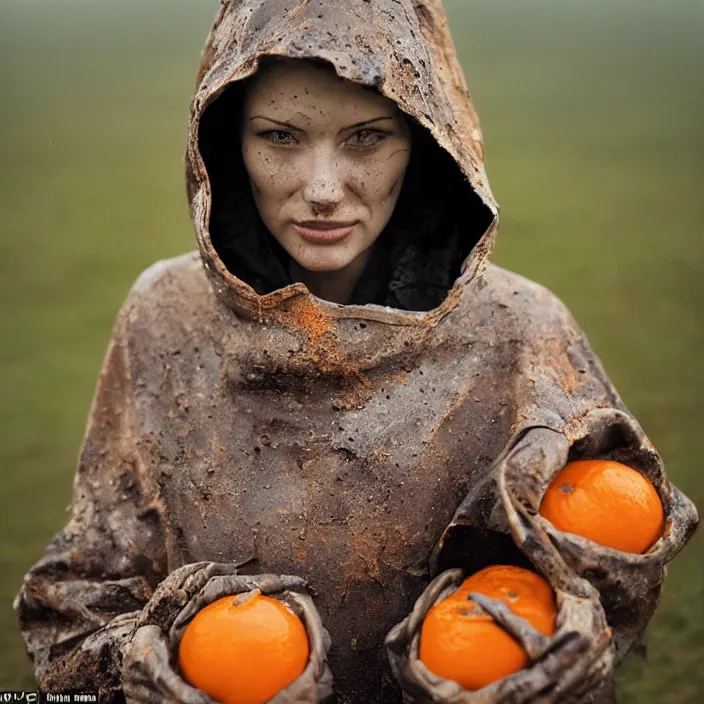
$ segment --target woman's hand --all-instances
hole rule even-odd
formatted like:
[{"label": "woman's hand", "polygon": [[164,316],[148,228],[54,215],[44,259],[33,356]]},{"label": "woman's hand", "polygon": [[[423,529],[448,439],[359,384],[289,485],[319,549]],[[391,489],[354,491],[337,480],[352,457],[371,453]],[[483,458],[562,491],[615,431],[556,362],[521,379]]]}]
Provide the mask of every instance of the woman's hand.
[{"label": "woman's hand", "polygon": [[181,704],[215,704],[205,693],[190,686],[182,679],[171,666],[168,644],[163,632],[158,626],[149,625],[138,628],[125,650],[123,668],[123,691],[127,702],[147,702],[151,704],[161,704],[165,702],[177,702]]},{"label": "woman's hand", "polygon": [[[266,574],[253,576],[236,574],[239,566],[233,563],[200,562],[186,565],[174,571],[159,585],[137,619],[131,637],[123,648],[123,689],[127,702],[191,704],[216,704],[205,693],[189,685],[182,679],[173,666],[181,636],[190,621],[200,609],[222,597],[257,590],[270,595],[286,593],[287,599],[304,622],[310,643],[310,659],[306,669],[299,679],[287,688],[281,702],[307,704],[314,704],[331,692],[332,679],[326,660],[329,639],[311,599],[305,593],[307,581],[295,576]],[[281,694],[271,701],[276,702]]]},{"label": "woman's hand", "polygon": [[438,575],[418,599],[410,615],[391,630],[386,639],[386,647],[392,670],[404,691],[406,701],[416,704],[532,704],[561,704],[568,701],[574,704],[611,704],[615,701],[611,676],[612,656],[609,648],[610,632],[605,626],[603,613],[589,596],[589,585],[585,583],[586,592],[580,596],[563,594],[559,617],[560,626],[554,636],[546,636],[536,631],[530,623],[514,613],[501,601],[471,592],[469,598],[492,617],[496,623],[515,639],[526,651],[528,662],[526,667],[510,676],[496,681],[477,691],[464,690],[458,683],[434,675],[420,660],[419,649],[420,632],[425,618],[432,606],[448,596],[465,579],[461,569],[451,569]]}]

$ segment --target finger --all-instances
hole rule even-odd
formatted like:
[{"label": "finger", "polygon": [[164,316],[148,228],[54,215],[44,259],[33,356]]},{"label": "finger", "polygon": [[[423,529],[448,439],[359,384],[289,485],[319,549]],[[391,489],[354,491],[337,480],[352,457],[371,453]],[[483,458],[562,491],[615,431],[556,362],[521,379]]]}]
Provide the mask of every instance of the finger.
[{"label": "finger", "polygon": [[[225,577],[238,577],[238,570],[245,564],[251,561],[251,559],[244,562],[236,563],[199,563],[201,568],[189,574],[181,587],[190,594],[194,594],[202,590],[210,579],[220,576]],[[296,576],[266,574],[262,575],[242,575],[243,580],[254,580],[258,583],[244,589],[248,591],[253,588],[258,588],[264,593],[276,592],[288,589],[305,589],[308,584],[307,580]]]},{"label": "finger", "polygon": [[153,647],[159,640],[163,640],[163,635],[161,629],[154,625],[148,625],[139,627],[132,638],[126,657],[126,662],[133,665],[140,665],[147,656]]},{"label": "finger", "polygon": [[165,589],[169,590],[176,589],[184,589],[188,581],[193,575],[201,572],[213,563],[205,561],[192,563],[181,566],[169,574],[157,588],[157,592],[161,589]]},{"label": "finger", "polygon": [[530,623],[516,614],[503,602],[480,593],[470,593],[468,598],[477,604],[485,611],[525,649],[531,662],[538,661],[550,645],[550,639],[536,630]]},{"label": "finger", "polygon": [[211,699],[203,692],[194,688],[186,683],[171,667],[168,647],[164,639],[160,638],[154,645],[145,664],[148,672],[157,688],[166,696],[181,704],[213,704]]},{"label": "finger", "polygon": [[205,693],[189,685],[180,678],[171,668],[167,666],[158,673],[155,678],[155,684],[164,695],[172,699],[180,704],[213,704],[213,700]]},{"label": "finger", "polygon": [[126,662],[125,673],[123,679],[125,688],[143,701],[164,703],[164,696],[181,704],[213,704],[212,700],[204,693],[188,685],[171,667],[169,650],[165,639],[160,629],[155,626],[146,626],[139,629],[134,636]]},{"label": "finger", "polygon": [[130,643],[124,659],[123,670],[123,690],[128,701],[143,702],[150,704],[163,704],[164,695],[154,681],[153,674],[155,667],[151,654],[156,644],[162,636],[161,631],[158,627],[152,625],[139,628]]},{"label": "finger", "polygon": [[270,704],[292,704],[296,702],[311,702],[328,701],[328,697],[332,696],[333,688],[333,678],[327,663],[326,656],[331,644],[329,635],[323,626],[319,613],[310,596],[293,592],[286,593],[285,602],[290,605],[299,616],[305,625],[310,647],[309,661],[302,675],[285,690],[285,699],[283,691],[280,698],[276,696]]},{"label": "finger", "polygon": [[298,591],[305,591],[309,581],[299,577],[290,575],[266,574],[258,575],[242,575],[243,591],[258,589],[264,594],[275,594],[291,589]]},{"label": "finger", "polygon": [[282,591],[281,579],[273,575],[265,575],[268,579],[246,576],[232,575],[224,575],[210,576],[200,591],[194,594],[191,599],[177,615],[170,630],[172,636],[194,617],[196,613],[206,606],[221,598],[246,593],[258,589],[264,593],[274,593]]},{"label": "finger", "polygon": [[[604,666],[599,668],[598,674],[595,674],[588,688],[580,687],[579,692],[571,697],[576,700],[576,704],[618,704],[618,700],[616,682],[613,673],[613,663],[609,663]],[[558,697],[562,695],[558,691]]]},{"label": "finger", "polygon": [[294,609],[299,616],[304,621],[309,639],[311,659],[316,659],[324,660],[326,653],[330,646],[330,638],[323,626],[320,615],[311,598],[306,595],[291,593],[286,600],[291,603]]},{"label": "finger", "polygon": [[240,565],[236,563],[210,563],[204,563],[200,569],[190,574],[184,583],[183,589],[192,595],[200,591],[212,577],[222,575],[236,575]]},{"label": "finger", "polygon": [[148,603],[142,611],[138,621],[139,626],[147,625],[155,621],[159,621],[171,611],[184,605],[188,599],[188,595],[184,590],[184,585],[190,577],[211,563],[205,562],[199,562],[185,565],[173,571],[157,586]]},{"label": "finger", "polygon": [[543,529],[537,517],[542,496],[551,478],[567,463],[569,443],[563,435],[547,428],[534,428],[520,441],[507,458],[498,478],[498,487],[507,515],[514,540],[523,553],[530,556],[531,562],[544,574],[550,575],[550,581],[553,587],[582,597],[591,595],[588,584],[569,569],[564,560]]},{"label": "finger", "polygon": [[509,521],[510,529],[515,542],[524,554],[529,555],[532,563],[542,574],[550,575],[550,582],[553,588],[580,596],[587,595],[581,587],[582,580],[569,568],[560,554],[541,527],[538,520],[521,502],[520,497],[516,496],[513,488],[509,487],[505,473],[500,473],[498,485]]},{"label": "finger", "polygon": [[[176,617],[169,631],[170,642],[174,643],[178,641],[186,624],[204,607],[223,597],[241,594],[257,589],[264,594],[276,594],[292,589],[298,591],[304,591],[307,585],[307,580],[295,576],[267,574],[261,575],[237,575],[232,568],[237,565],[219,564],[213,563],[211,567],[206,568],[197,575],[193,575],[191,586],[196,585],[201,579],[200,575],[211,575],[202,587],[181,610]],[[229,572],[229,574],[213,574],[213,572]]]},{"label": "finger", "polygon": [[224,597],[231,596],[241,593],[245,584],[242,578],[211,577],[207,584],[202,588],[200,592],[193,597],[179,613],[176,617],[170,630],[170,634],[174,634],[178,631],[194,617],[201,609],[219,599]]},{"label": "finger", "polygon": [[587,656],[579,658],[576,665],[564,672],[557,682],[553,692],[554,702],[562,702],[567,693],[576,694],[585,694],[608,679],[613,665],[612,658],[609,653],[592,648],[592,652]]},{"label": "finger", "polygon": [[[589,641],[575,632],[568,632],[553,642],[551,649],[541,660],[517,676],[510,677],[499,684],[496,701],[506,704],[524,704],[538,700],[542,704],[563,704],[569,699],[555,699],[552,694],[556,682],[568,671],[579,664],[579,660],[589,649]],[[589,665],[591,661],[587,659],[585,666]]]},{"label": "finger", "polygon": [[[293,575],[281,575],[280,579],[283,589],[287,591],[301,592],[305,592],[309,590],[310,586],[309,580]],[[263,593],[265,593],[263,589]]]},{"label": "finger", "polygon": [[217,563],[203,561],[182,566],[170,574],[157,587],[152,597],[140,616],[139,625],[146,625],[152,623],[156,623],[166,628],[175,616],[188,602],[190,598],[202,588],[213,575],[220,574],[236,574],[239,565],[232,563]]},{"label": "finger", "polygon": [[592,648],[592,640],[575,631],[567,631],[555,638],[549,650],[537,665],[542,670],[553,680],[559,679],[565,671],[578,665],[585,669],[595,656],[592,652],[592,658],[586,658]]},{"label": "finger", "polygon": [[135,681],[125,681],[123,684],[123,691],[125,698],[127,704],[164,704],[164,696],[154,684],[139,683]]},{"label": "finger", "polygon": [[412,640],[413,636],[419,629],[422,622],[430,609],[442,594],[445,591],[452,587],[456,586],[461,582],[463,574],[461,569],[452,569],[444,572],[437,576],[428,586],[416,602],[413,609],[406,622],[405,630],[406,638],[409,642]]},{"label": "finger", "polygon": [[[575,631],[568,631],[556,639],[550,650],[534,667],[535,675],[531,694],[534,696],[543,691],[545,704],[564,704],[564,695],[570,691],[575,683],[581,680],[593,661],[593,653],[590,653],[591,641]],[[555,684],[566,677],[567,673],[572,673],[570,677],[565,680],[566,687],[559,696],[555,694]]]},{"label": "finger", "polygon": [[556,473],[564,467],[569,458],[570,444],[566,437],[560,432],[543,427],[530,430],[514,448],[505,464],[505,475],[510,489],[517,485],[521,487],[521,503],[532,515],[537,514],[545,490]]}]

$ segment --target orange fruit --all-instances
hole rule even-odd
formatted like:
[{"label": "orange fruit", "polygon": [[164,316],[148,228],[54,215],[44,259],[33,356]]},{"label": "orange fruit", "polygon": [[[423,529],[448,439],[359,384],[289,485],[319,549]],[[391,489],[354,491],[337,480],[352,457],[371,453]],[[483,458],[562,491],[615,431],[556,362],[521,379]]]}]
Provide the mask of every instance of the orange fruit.
[{"label": "orange fruit", "polygon": [[[520,603],[523,610],[534,604],[541,610],[537,618],[543,618],[545,614],[552,614],[551,618],[543,624],[546,630],[551,630],[554,625],[555,600],[553,591],[548,582],[537,574],[526,569],[510,565],[496,565],[484,569],[465,579],[458,589],[447,598],[466,602],[469,593],[476,592],[481,593],[493,598],[502,600],[510,606],[514,603]],[[535,627],[543,633],[543,628]]]},{"label": "orange fruit", "polygon": [[179,668],[185,680],[222,704],[263,704],[298,678],[306,667],[309,656],[309,645],[305,628],[297,616],[280,601],[263,595],[256,589],[252,596],[244,600],[231,596],[221,598],[200,610],[185,630],[179,645]]},{"label": "orange fruit", "polygon": [[551,636],[555,631],[556,607],[552,588],[542,577],[525,569],[512,566],[491,566],[464,580],[455,593],[432,607],[426,616],[421,629],[419,653],[421,660],[429,670],[440,677],[458,682],[465,690],[475,691],[526,667],[527,655],[521,645],[515,640],[487,614],[468,598],[469,592],[477,592],[502,601],[515,613],[524,618],[541,633]]},{"label": "orange fruit", "polygon": [[541,502],[540,514],[554,525],[558,530],[579,535],[605,546],[632,553],[642,553],[648,550],[662,534],[664,521],[664,511],[658,493],[650,482],[636,470],[617,462],[605,460],[578,460],[569,463],[553,480]]}]

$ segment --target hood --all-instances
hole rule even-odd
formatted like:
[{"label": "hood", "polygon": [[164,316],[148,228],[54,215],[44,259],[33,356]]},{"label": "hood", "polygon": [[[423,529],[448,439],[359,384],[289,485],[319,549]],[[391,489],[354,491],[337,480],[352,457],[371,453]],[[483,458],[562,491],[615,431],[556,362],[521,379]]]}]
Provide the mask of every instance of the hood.
[{"label": "hood", "polygon": [[[491,249],[498,218],[498,208],[489,187],[483,164],[483,143],[479,125],[454,48],[440,0],[348,0],[339,3],[328,0],[223,0],[205,47],[190,115],[186,161],[187,193],[202,260],[216,293],[242,317],[259,318],[300,298],[337,318],[370,318],[405,325],[444,315],[456,306],[460,290],[479,273]],[[241,159],[236,126],[246,81],[256,72],[264,56],[325,61],[342,78],[375,90],[395,102],[410,119],[415,148],[393,219],[379,238],[386,246],[376,248],[350,305],[342,306],[315,298],[304,285],[288,279],[285,253],[259,220]]]}]

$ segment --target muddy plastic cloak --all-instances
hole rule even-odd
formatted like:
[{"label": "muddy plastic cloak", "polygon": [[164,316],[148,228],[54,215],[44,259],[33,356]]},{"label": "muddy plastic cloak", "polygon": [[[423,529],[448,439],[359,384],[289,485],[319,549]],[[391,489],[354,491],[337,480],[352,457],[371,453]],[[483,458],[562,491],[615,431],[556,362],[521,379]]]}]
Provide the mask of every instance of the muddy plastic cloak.
[{"label": "muddy plastic cloak", "polygon": [[[153,265],[137,280],[117,319],[90,414],[74,485],[73,516],[25,578],[15,606],[40,687],[50,690],[99,689],[106,701],[120,701],[122,648],[152,591],[175,569],[196,561],[247,563],[242,574],[290,574],[308,579],[324,626],[332,637],[329,659],[339,703],[401,702],[400,684],[408,701],[469,702],[529,701],[503,682],[488,694],[463,693],[430,675],[417,660],[418,614],[440,593],[431,577],[456,566],[469,573],[494,562],[536,565],[558,592],[561,633],[580,637],[557,642],[547,664],[538,662],[518,675],[520,685],[540,686],[545,701],[611,701],[612,667],[640,637],[658,602],[666,564],[683,545],[697,524],[694,507],[667,481],[660,458],[618,396],[573,318],[550,291],[487,262],[497,227],[497,208],[484,173],[481,134],[439,0],[236,0],[223,2],[206,46],[191,109],[186,160],[188,196],[200,251]],[[256,219],[236,155],[236,113],[242,85],[267,55],[324,60],[343,78],[376,89],[406,112],[420,142],[413,197],[400,198],[397,218],[352,306],[323,302],[287,279],[280,252]],[[647,555],[626,555],[556,531],[535,515],[546,484],[569,457],[618,457],[646,474],[660,493],[668,517],[664,535]],[[575,657],[590,666],[574,677]]]}]

